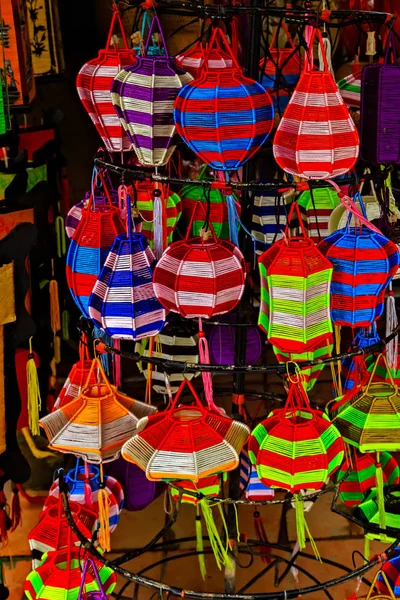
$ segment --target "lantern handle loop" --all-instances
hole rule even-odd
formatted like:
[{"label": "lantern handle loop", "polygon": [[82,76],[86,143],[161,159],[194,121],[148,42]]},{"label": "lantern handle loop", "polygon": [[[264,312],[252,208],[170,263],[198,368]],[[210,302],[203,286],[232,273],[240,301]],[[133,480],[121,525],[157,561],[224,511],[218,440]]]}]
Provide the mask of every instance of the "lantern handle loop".
[{"label": "lantern handle loop", "polygon": [[192,384],[188,379],[184,378],[180,385],[178,390],[175,395],[171,403],[169,411],[173,411],[176,407],[179,399],[185,386],[188,386],[194,398],[196,406],[200,409],[201,413],[204,415],[206,409],[202,403],[194,388]]},{"label": "lantern handle loop", "polygon": [[[356,207],[358,202],[360,206],[361,212],[364,218],[368,221],[368,219],[364,203],[361,196],[360,192],[356,192],[353,197],[353,202]],[[346,230],[349,231],[351,220],[353,215],[351,211],[349,209],[346,224]],[[361,225],[361,230],[362,228],[362,223]]]},{"label": "lantern handle loop", "polygon": [[365,393],[367,393],[373,380],[377,367],[381,359],[383,360],[385,368],[386,368],[388,374],[389,380],[396,393],[397,393],[398,388],[393,378],[390,367],[389,367],[385,354],[381,353],[382,354],[379,354],[376,360],[372,371],[369,380],[365,389]]},{"label": "lantern handle loop", "polygon": [[326,181],[333,186],[337,192],[342,204],[348,211],[352,212],[359,221],[367,226],[371,230],[381,235],[382,235],[381,231],[366,219],[359,210],[357,206],[351,198],[343,193],[337,183],[330,179]]},{"label": "lantern handle loop", "polygon": [[146,55],[147,53],[153,31],[155,25],[157,25],[158,29],[164,49],[165,49],[165,57],[169,59],[169,55],[167,46],[161,25],[160,21],[157,15],[155,15],[152,20],[150,25],[149,30],[144,49],[144,54]]},{"label": "lantern handle loop", "polygon": [[288,411],[292,413],[292,416],[294,416],[295,411],[299,409],[305,409],[311,411],[309,400],[307,394],[304,389],[303,385],[298,383],[291,383],[283,412],[281,414],[281,418],[285,419]]},{"label": "lantern handle loop", "polygon": [[[291,48],[294,49],[296,48],[287,26],[284,21],[282,21],[281,26],[284,31],[286,34],[289,43]],[[275,29],[269,48],[270,50],[275,48],[278,29],[278,25]]]},{"label": "lantern handle loop", "polygon": [[83,332],[81,332],[80,340],[79,345],[79,358],[82,364],[85,360],[90,360],[90,356],[89,352],[88,341],[86,334]]},{"label": "lantern handle loop", "polygon": [[[308,51],[305,56],[303,72],[308,72],[312,71],[314,65],[313,50],[313,46],[315,41],[315,37],[317,37],[320,48],[323,61],[324,65],[324,71],[330,72],[327,60],[324,46],[321,32],[318,28],[314,28],[308,46]],[[321,71],[321,65],[319,65]]]},{"label": "lantern handle loop", "polygon": [[87,572],[90,564],[93,571],[94,576],[98,587],[99,588],[98,592],[101,596],[101,600],[107,600],[107,596],[105,594],[96,565],[94,561],[91,557],[86,558],[83,568],[82,577],[79,592],[78,600],[84,600],[84,589],[86,581]]},{"label": "lantern handle loop", "polygon": [[390,51],[392,51],[393,60],[392,63],[395,63],[397,58],[394,36],[392,31],[390,31],[387,37],[385,47],[385,53],[384,64],[386,65],[388,64]]},{"label": "lantern handle loop", "polygon": [[127,213],[126,212],[127,224],[127,233],[129,242],[132,242],[132,224],[131,203],[131,198],[125,187],[126,193],[126,198],[125,198]]},{"label": "lantern handle loop", "polygon": [[387,600],[391,599],[392,600],[396,600],[394,593],[386,575],[386,574],[383,570],[379,570],[375,575],[365,600],[373,600],[374,596],[372,596],[374,588],[375,588],[379,575],[381,575],[387,588],[389,592],[389,595],[380,594],[376,597]]},{"label": "lantern handle loop", "polygon": [[285,239],[286,238],[290,237],[290,233],[289,226],[294,212],[296,211],[299,222],[299,226],[305,239],[308,239],[307,233],[303,222],[301,214],[300,209],[297,202],[293,202],[291,205],[289,213],[287,217],[287,223],[284,232]]},{"label": "lantern handle loop", "polygon": [[114,3],[113,8],[113,14],[110,26],[105,49],[110,50],[111,42],[116,21],[117,21],[120,28],[125,49],[130,49],[128,43],[124,28],[118,7]]},{"label": "lantern handle loop", "polygon": [[[104,383],[109,393],[112,393],[112,389],[110,384],[106,376],[100,360],[96,356],[93,360],[85,383],[82,392],[86,392],[85,391],[91,384],[92,377],[96,382],[95,385],[99,385],[100,383]],[[97,368],[97,375],[95,379],[94,377],[94,372]]]},{"label": "lantern handle loop", "polygon": [[220,28],[216,27],[213,31],[209,42],[206,47],[204,54],[204,64],[203,69],[207,71],[209,70],[209,66],[208,62],[210,54],[213,49],[226,50],[232,60],[233,66],[241,71],[242,70],[233,52],[231,47],[228,42],[226,37]]},{"label": "lantern handle loop", "polygon": [[[207,212],[203,204],[200,200],[196,200],[196,204],[191,216],[184,240],[186,242],[189,240],[190,234],[195,217],[198,209],[201,209],[203,213],[206,220],[207,220]],[[209,222],[206,224],[210,231],[212,236],[215,243],[218,241],[212,224]]]}]

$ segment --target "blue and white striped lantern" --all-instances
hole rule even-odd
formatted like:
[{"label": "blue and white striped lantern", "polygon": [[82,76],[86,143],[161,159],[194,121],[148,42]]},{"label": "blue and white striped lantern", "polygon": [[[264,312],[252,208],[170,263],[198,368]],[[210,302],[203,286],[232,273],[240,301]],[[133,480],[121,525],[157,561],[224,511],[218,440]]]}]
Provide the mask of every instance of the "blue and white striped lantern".
[{"label": "blue and white striped lantern", "polygon": [[98,279],[89,300],[89,314],[94,323],[114,339],[131,339],[136,340],[154,336],[160,332],[164,326],[166,318],[166,312],[155,296],[152,278],[156,261],[145,237],[139,233],[134,233],[130,230],[128,234],[122,234],[117,236]]}]

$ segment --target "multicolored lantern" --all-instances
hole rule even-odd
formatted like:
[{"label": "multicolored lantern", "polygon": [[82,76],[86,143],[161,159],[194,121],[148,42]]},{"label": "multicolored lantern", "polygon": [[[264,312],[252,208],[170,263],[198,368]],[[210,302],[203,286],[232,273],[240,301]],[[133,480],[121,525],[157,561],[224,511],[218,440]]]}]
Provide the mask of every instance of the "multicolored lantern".
[{"label": "multicolored lantern", "polygon": [[[82,67],[77,76],[77,90],[84,107],[92,120],[108,152],[122,152],[131,150],[131,142],[126,135],[112,104],[110,96],[110,88],[115,78],[122,68],[136,62],[136,52],[129,48],[120,14],[115,4],[105,50],[99,50],[97,58],[91,60]],[[122,36],[124,47],[120,48],[114,42],[114,48],[111,48],[113,33],[117,20]]]},{"label": "multicolored lantern", "polygon": [[131,204],[129,200],[127,212],[127,221],[128,233],[117,236],[91,294],[89,301],[89,315],[96,325],[112,338],[119,339],[131,339],[135,340],[154,336],[159,333],[164,326],[166,318],[166,312],[155,296],[152,279],[156,261],[153,253],[149,246],[145,237],[140,233],[132,233]]},{"label": "multicolored lantern", "polygon": [[[85,317],[89,319],[88,306],[89,298],[116,236],[124,232],[125,228],[120,218],[118,209],[113,206],[107,190],[107,205],[95,206],[93,195],[90,196],[87,208],[82,208],[82,217],[74,233],[68,250],[66,262],[66,271],[67,283],[74,301]],[[100,172],[100,177],[106,190],[104,178]]]},{"label": "multicolored lantern", "polygon": [[[343,359],[340,370],[340,375],[342,382],[342,389],[345,391],[353,389],[356,386],[366,383],[368,378],[366,359],[362,354],[361,356],[347,357]],[[350,352],[356,348],[365,349],[381,341],[377,331],[375,323],[368,329],[361,329],[356,335],[352,345],[349,350]],[[372,358],[372,367],[375,361],[372,356],[367,359]]]},{"label": "multicolored lantern", "polygon": [[[183,140],[198,157],[215,169],[225,171],[236,170],[254,154],[262,146],[272,129],[274,116],[272,99],[261,84],[244,76],[221,29],[215,29],[205,56],[204,66],[201,76],[186,85],[179,93],[175,102],[174,115],[177,131]],[[233,67],[229,69],[209,69],[208,58],[218,40],[231,56]]]},{"label": "multicolored lantern", "polygon": [[[93,362],[87,381],[79,397],[65,406],[42,418],[40,422],[49,440],[49,448],[65,453],[71,453],[81,457],[88,462],[96,464],[114,460],[118,457],[123,443],[132,436],[139,419],[145,416],[153,414],[157,409],[153,406],[132,399],[111,386],[107,379],[99,359],[95,358]],[[96,377],[96,383],[90,383],[93,372]]]},{"label": "multicolored lantern", "polygon": [[[330,284],[332,276],[332,265],[315,246],[314,242],[307,236],[297,203],[293,203],[289,213],[284,238],[276,242],[258,258],[261,278],[261,304],[258,324],[266,333],[269,341],[281,352],[300,354],[324,345],[332,332],[332,324],[330,316]],[[289,228],[292,217],[296,210],[302,236],[289,238]]]},{"label": "multicolored lantern", "polygon": [[390,373],[385,356],[379,354],[367,385],[363,387],[360,386],[349,391],[343,396],[337,399],[334,404],[329,407],[329,412],[333,422],[339,430],[347,443],[357,448],[362,452],[400,451],[400,393],[390,374],[390,383],[374,382],[375,369],[378,363],[382,359],[388,372]]},{"label": "multicolored lantern", "polygon": [[[371,453],[366,454],[362,454],[354,450],[350,458],[345,460],[337,474],[337,479],[340,483],[339,488],[339,496],[344,505],[352,507],[357,506],[363,502],[376,485],[377,477],[377,463],[382,471],[383,486],[390,486],[400,484],[400,471],[399,466],[394,458],[387,452],[382,452],[378,458]],[[341,480],[351,468],[351,471],[342,482]]]},{"label": "multicolored lantern", "polygon": [[251,232],[255,245],[255,252],[259,255],[266,251],[273,242],[280,240],[287,223],[287,215],[289,211],[291,198],[293,191],[289,190],[285,192],[264,193],[261,195],[255,195],[253,201],[252,227]]},{"label": "multicolored lantern", "polygon": [[227,476],[225,472],[224,474],[215,474],[201,478],[197,483],[185,480],[181,481],[175,481],[174,485],[184,491],[181,492],[171,485],[170,490],[171,496],[174,501],[179,499],[183,503],[196,505],[200,502],[200,498],[194,495],[184,492],[200,493],[209,498],[218,497],[220,494],[225,480]]},{"label": "multicolored lantern", "polygon": [[[249,431],[248,426],[220,414],[203,406],[190,381],[185,380],[181,384],[170,407],[164,412],[142,420],[138,425],[136,434],[123,446],[122,455],[125,460],[135,463],[146,472],[146,477],[153,481],[168,479],[188,480],[196,483],[201,479],[215,473],[233,470],[239,463],[239,454],[248,437]],[[179,398],[187,385],[195,400],[195,406],[178,405]]]},{"label": "multicolored lantern", "polygon": [[244,289],[244,273],[242,263],[244,259],[238,248],[226,240],[219,243],[211,229],[213,240],[206,240],[202,238],[188,238],[195,215],[195,210],[185,238],[181,241],[172,243],[166,250],[155,268],[153,279],[154,287],[157,298],[166,309],[176,312],[187,318],[199,317],[207,319],[211,317],[228,312],[234,309],[242,297]]},{"label": "multicolored lantern", "polygon": [[[155,250],[155,230],[158,236],[163,233],[165,247],[172,242],[174,231],[181,216],[182,210],[182,205],[180,196],[176,193],[171,191],[164,186],[155,188],[154,183],[144,182],[138,182],[135,186],[135,190],[136,207],[142,220],[136,220],[136,230],[144,235],[148,242],[151,249]],[[160,197],[162,205],[160,217],[162,223],[156,222],[156,215],[155,206],[156,198],[154,195],[156,188],[162,192]]]},{"label": "multicolored lantern", "polygon": [[348,108],[358,110],[360,109],[361,101],[361,86],[362,70],[357,62],[352,64],[352,72],[347,76],[337,82],[338,88],[343,100]]},{"label": "multicolored lantern", "polygon": [[147,166],[161,166],[167,164],[177,144],[174,142],[175,126],[172,113],[175,99],[178,93],[193,77],[175,65],[175,58],[169,56],[167,50],[164,56],[145,56],[155,24],[157,24],[165,50],[166,45],[158,17],[155,15],[150,26],[147,42],[144,49],[144,56],[137,57],[134,65],[122,69],[115,78],[111,88],[111,99],[117,114],[131,142],[140,164]]},{"label": "multicolored lantern", "polygon": [[[383,313],[384,305],[384,291],[397,271],[399,264],[399,252],[397,246],[383,235],[372,225],[368,222],[361,196],[358,192],[354,197],[360,204],[362,211],[361,220],[366,227],[348,227],[337,231],[320,242],[318,248],[331,262],[333,266],[333,274],[331,288],[331,313],[332,321],[337,325],[356,327],[368,327]],[[352,215],[349,211],[348,224]]]},{"label": "multicolored lantern", "polygon": [[305,217],[304,221],[308,235],[314,242],[318,243],[321,239],[326,238],[329,234],[329,219],[332,212],[340,203],[340,199],[336,190],[328,187],[312,188],[301,193],[298,199],[298,203],[302,212]]},{"label": "multicolored lantern", "polygon": [[[275,160],[282,169],[288,173],[307,179],[328,179],[348,172],[355,164],[359,151],[359,139],[357,130],[341,97],[334,79],[328,66],[320,30],[315,27],[309,45],[310,51],[306,58],[303,72],[281,120],[274,138],[273,149]],[[313,45],[316,35],[320,45],[323,61],[323,70],[313,70]]]}]

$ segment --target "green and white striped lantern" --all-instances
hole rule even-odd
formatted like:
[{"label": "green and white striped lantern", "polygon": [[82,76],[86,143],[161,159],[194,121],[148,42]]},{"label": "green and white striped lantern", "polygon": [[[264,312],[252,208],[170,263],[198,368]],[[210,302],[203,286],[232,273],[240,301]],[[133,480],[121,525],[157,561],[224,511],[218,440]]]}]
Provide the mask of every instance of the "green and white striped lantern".
[{"label": "green and white striped lantern", "polygon": [[[331,263],[316,247],[313,241],[307,236],[297,203],[293,203],[290,210],[284,237],[275,243],[259,257],[259,265],[261,280],[261,303],[258,324],[266,332],[269,342],[281,352],[299,354],[313,350],[322,345],[332,332],[332,323],[330,315],[330,287],[333,268]],[[290,222],[295,210],[297,211],[302,236],[288,238]]]},{"label": "green and white striped lantern", "polygon": [[344,78],[343,78],[337,82],[338,88],[344,102],[348,108],[359,110],[361,102],[361,81],[362,71],[358,65],[354,65],[353,72]]}]

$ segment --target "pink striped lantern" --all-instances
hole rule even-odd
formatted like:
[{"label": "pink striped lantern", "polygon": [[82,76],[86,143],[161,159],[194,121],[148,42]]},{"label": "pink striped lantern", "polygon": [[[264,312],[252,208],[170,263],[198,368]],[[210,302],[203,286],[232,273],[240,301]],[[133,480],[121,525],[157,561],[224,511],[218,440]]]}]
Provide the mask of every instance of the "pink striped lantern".
[{"label": "pink striped lantern", "polygon": [[[121,17],[115,4],[105,49],[100,50],[97,57],[89,61],[79,71],[76,82],[78,94],[84,107],[92,120],[108,152],[122,152],[131,150],[131,144],[115,111],[111,98],[110,88],[115,78],[123,68],[136,62],[136,52],[129,47]],[[117,20],[122,36],[123,48],[119,48],[115,42],[113,45],[113,32]]]},{"label": "pink striped lantern", "polygon": [[[315,28],[310,41],[308,56],[304,64],[304,70],[281,120],[274,138],[273,149],[275,159],[279,166],[288,173],[307,179],[327,179],[345,174],[354,166],[359,154],[359,138],[356,128],[328,66],[322,40],[321,32]],[[320,45],[323,61],[320,70],[315,70],[313,64],[313,44],[316,35]]]}]

